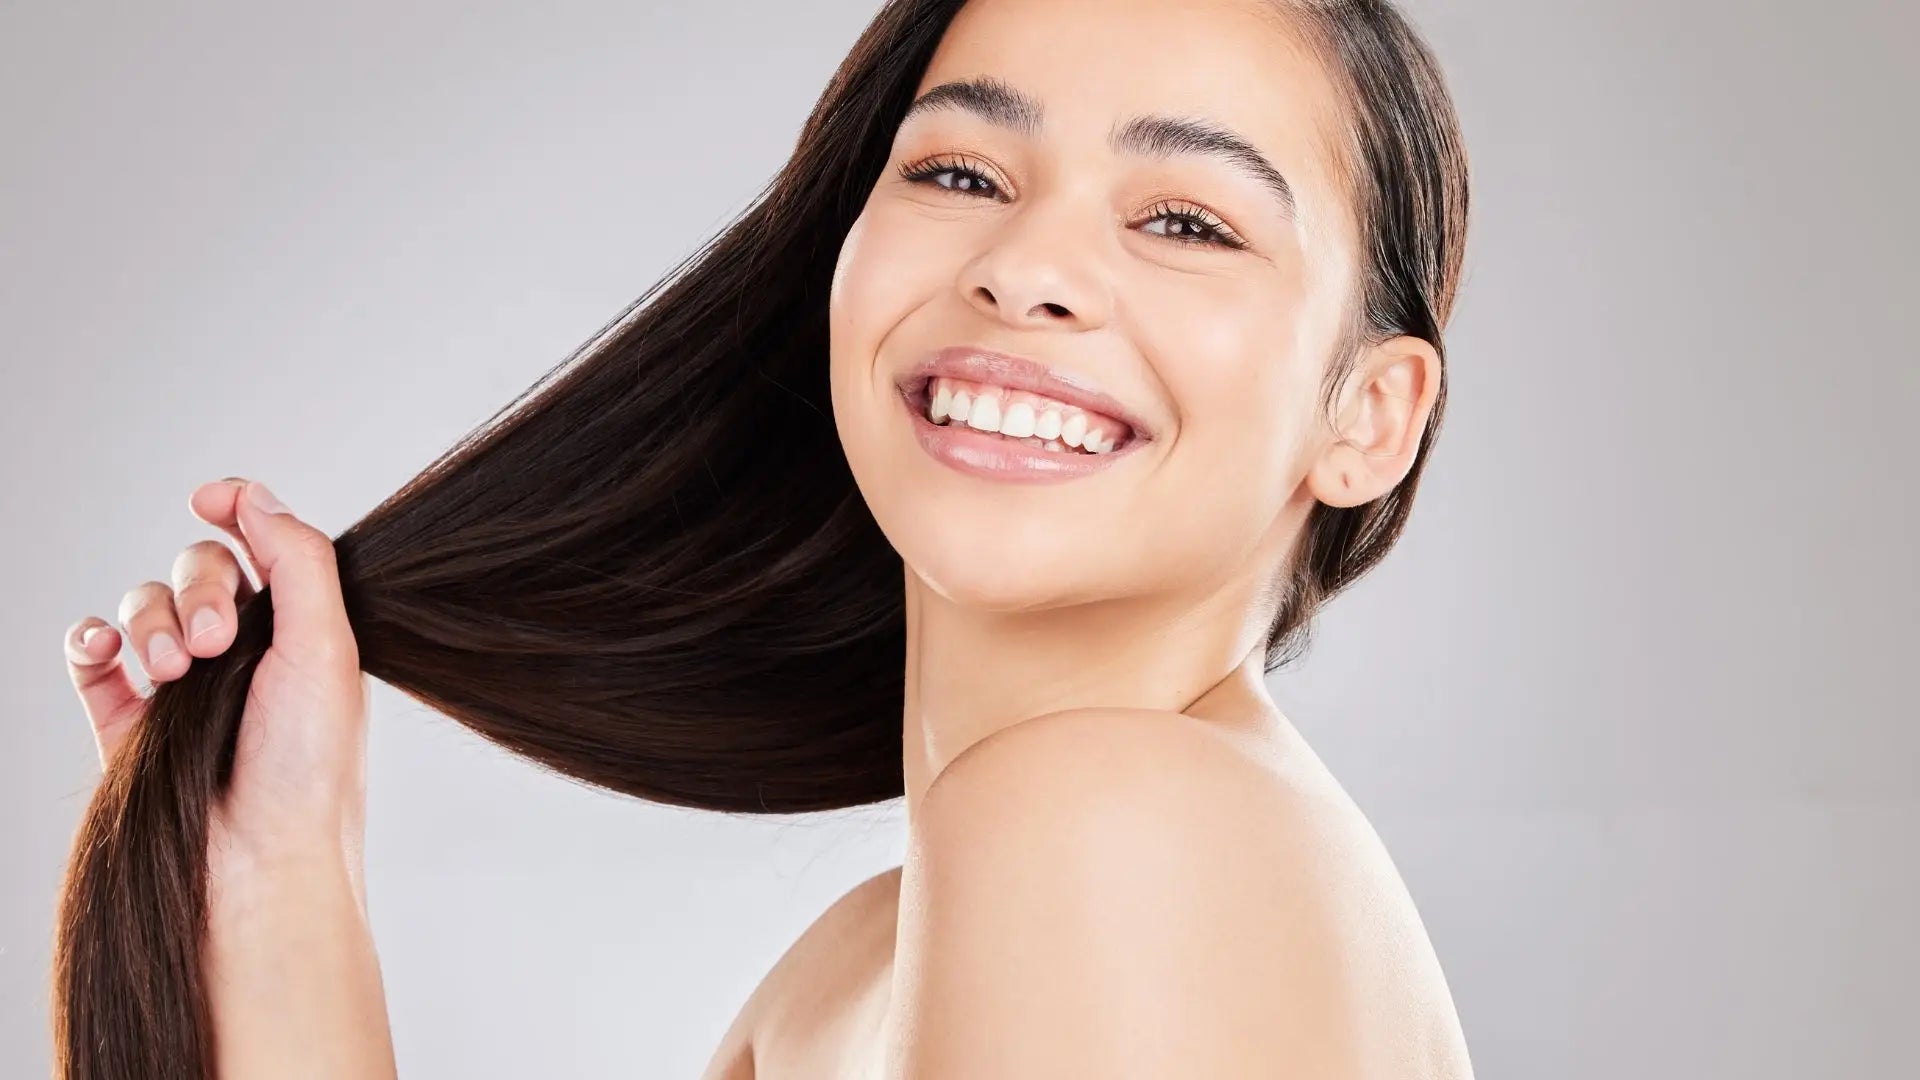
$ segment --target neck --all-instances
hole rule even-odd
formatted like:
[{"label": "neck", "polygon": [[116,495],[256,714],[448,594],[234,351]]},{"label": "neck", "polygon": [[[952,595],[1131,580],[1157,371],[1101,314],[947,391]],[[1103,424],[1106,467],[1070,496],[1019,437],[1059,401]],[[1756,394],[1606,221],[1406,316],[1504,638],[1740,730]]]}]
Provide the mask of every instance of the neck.
[{"label": "neck", "polygon": [[1270,606],[1256,602],[1259,590],[1243,582],[1199,600],[1136,597],[1034,611],[993,612],[964,607],[937,593],[907,566],[905,604],[907,638],[903,726],[903,760],[907,822],[910,830],[927,787],[954,758],[993,733],[1034,717],[1071,709],[1112,706],[1181,712],[1258,736],[1285,724],[1266,691],[1263,662]]}]

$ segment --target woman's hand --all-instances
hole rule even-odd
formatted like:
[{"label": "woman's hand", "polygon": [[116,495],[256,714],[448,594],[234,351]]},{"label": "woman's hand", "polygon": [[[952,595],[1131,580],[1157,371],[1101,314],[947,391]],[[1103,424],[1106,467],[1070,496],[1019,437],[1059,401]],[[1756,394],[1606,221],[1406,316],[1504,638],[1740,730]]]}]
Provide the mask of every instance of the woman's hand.
[{"label": "woman's hand", "polygon": [[[203,944],[217,1074],[260,1080],[314,1076],[388,1080],[396,1071],[378,961],[367,918],[363,873],[367,685],[344,606],[331,538],[284,511],[263,485],[231,478],[196,488],[188,502],[193,513],[236,539],[271,598],[272,641],[253,670],[239,728],[230,785],[210,814],[209,831],[208,931]],[[125,594],[118,615],[151,681],[179,678],[197,658],[215,657],[232,645],[237,629],[237,605],[255,592],[229,547],[211,539],[187,547],[173,564],[171,585],[150,580]],[[147,706],[119,658],[120,634],[103,620],[87,618],[68,630],[69,670],[93,726],[103,766],[111,761]]]},{"label": "woman's hand", "polygon": [[[332,543],[327,535],[284,511],[263,484],[230,478],[201,485],[188,498],[191,512],[235,539],[263,585],[271,587],[272,643],[254,670],[240,726],[230,786],[210,821],[208,858],[215,888],[224,879],[287,861],[342,861],[362,910],[367,686],[343,603]],[[125,593],[117,615],[149,679],[156,683],[181,677],[195,659],[217,656],[232,644],[237,630],[237,604],[256,593],[230,547],[213,538],[187,546],[172,563],[171,584],[148,580]],[[93,728],[104,768],[144,712],[146,701],[120,658],[121,633],[104,620],[88,617],[69,628],[66,647],[70,674]]]}]

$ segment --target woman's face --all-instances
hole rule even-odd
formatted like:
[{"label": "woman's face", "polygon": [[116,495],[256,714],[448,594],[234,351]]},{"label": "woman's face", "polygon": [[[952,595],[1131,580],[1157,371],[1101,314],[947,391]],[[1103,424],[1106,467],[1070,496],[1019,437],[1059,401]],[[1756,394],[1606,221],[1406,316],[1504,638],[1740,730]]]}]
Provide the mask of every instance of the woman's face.
[{"label": "woman's face", "polygon": [[[1329,149],[1339,113],[1335,89],[1321,67],[1260,0],[1170,4],[1160,0],[971,0],[952,22],[916,91],[972,83],[934,108],[916,109],[898,129],[889,160],[839,253],[831,295],[831,384],[836,425],[855,478],[877,521],[913,573],[953,601],[1003,612],[1210,587],[1234,576],[1269,574],[1313,501],[1308,474],[1330,438],[1319,393],[1355,269],[1352,215]],[[1016,383],[1006,366],[989,364],[922,387],[911,408],[899,385],[936,355],[964,361],[968,348],[1014,355],[1106,397],[1074,400],[1058,383]],[[966,421],[918,419],[937,397],[949,411],[965,401]],[[1152,126],[1156,117],[1199,125],[1199,135]]]}]

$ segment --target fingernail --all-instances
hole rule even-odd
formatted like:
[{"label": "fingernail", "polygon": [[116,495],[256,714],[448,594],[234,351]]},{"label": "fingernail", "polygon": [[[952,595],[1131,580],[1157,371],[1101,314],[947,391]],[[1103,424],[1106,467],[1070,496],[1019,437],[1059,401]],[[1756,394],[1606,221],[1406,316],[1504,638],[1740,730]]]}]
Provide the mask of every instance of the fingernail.
[{"label": "fingernail", "polygon": [[168,660],[178,652],[178,645],[170,635],[163,632],[154,634],[148,643],[149,663],[157,664]]},{"label": "fingernail", "polygon": [[288,514],[288,508],[279,501],[265,484],[254,480],[248,487],[247,496],[259,510],[273,514]]},{"label": "fingernail", "polygon": [[190,637],[196,640],[219,626],[220,620],[218,613],[213,608],[202,608],[193,615],[190,625]]},{"label": "fingernail", "polygon": [[93,638],[103,630],[101,626],[96,625],[86,628],[79,637],[79,643],[83,650],[89,648]]}]

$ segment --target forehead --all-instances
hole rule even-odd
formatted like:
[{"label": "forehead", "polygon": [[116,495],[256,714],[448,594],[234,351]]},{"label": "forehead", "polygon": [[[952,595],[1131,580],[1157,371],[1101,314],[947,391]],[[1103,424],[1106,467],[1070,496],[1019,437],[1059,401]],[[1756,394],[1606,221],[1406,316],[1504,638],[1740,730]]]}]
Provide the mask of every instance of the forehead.
[{"label": "forehead", "polygon": [[[1271,0],[968,0],[950,24],[916,90],[916,96],[944,83],[987,76],[1032,100],[1041,113],[1035,139],[1050,146],[1100,150],[1118,126],[1141,116],[1175,116],[1239,136],[1275,167],[1292,190],[1301,224],[1318,217],[1344,216],[1335,155],[1342,112],[1339,94],[1310,44]],[[941,110],[912,119],[909,124],[939,123],[933,116],[961,116],[960,110]]]}]

